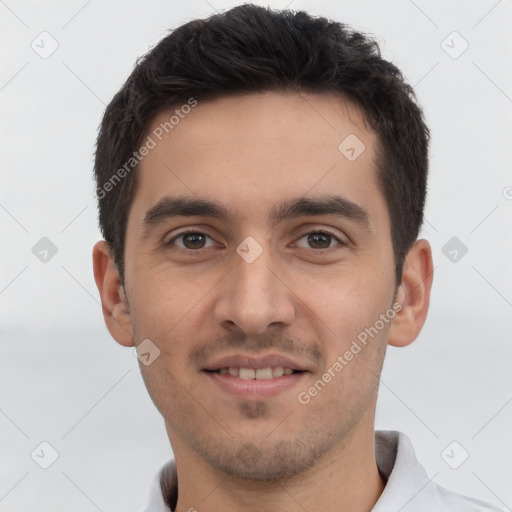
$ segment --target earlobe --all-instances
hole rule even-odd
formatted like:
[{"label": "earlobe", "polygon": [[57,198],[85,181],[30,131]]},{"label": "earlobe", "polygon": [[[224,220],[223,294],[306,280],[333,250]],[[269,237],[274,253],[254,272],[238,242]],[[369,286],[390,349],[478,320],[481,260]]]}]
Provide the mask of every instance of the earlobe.
[{"label": "earlobe", "polygon": [[95,244],[93,250],[93,265],[95,281],[100,294],[104,319],[107,327],[113,338],[120,344],[127,347],[134,346],[134,340],[130,314],[129,304],[120,281],[118,272],[114,264],[108,244],[104,239]]},{"label": "earlobe", "polygon": [[393,319],[388,336],[388,345],[400,347],[407,346],[417,338],[423,326],[427,316],[433,279],[433,264],[431,247],[427,240],[422,239],[415,242],[405,258],[401,283],[397,292],[396,299],[402,306]]}]

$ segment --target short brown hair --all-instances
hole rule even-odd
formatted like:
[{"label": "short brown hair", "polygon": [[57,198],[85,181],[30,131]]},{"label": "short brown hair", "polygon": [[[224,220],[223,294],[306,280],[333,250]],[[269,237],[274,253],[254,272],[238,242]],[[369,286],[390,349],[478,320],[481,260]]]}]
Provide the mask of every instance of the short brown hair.
[{"label": "short brown hair", "polygon": [[399,69],[393,64],[381,58],[380,49],[376,41],[346,25],[300,11],[274,10],[250,4],[245,4],[205,19],[193,20],[175,29],[138,61],[130,76],[106,108],[98,135],[94,169],[98,195],[100,228],[112,251],[114,260],[124,287],[124,249],[127,220],[137,181],[136,164],[131,172],[127,172],[126,164],[138,149],[154,117],[163,110],[185,104],[192,98],[203,101],[233,94],[288,90],[318,93],[337,91],[361,107],[365,114],[365,122],[378,136],[377,180],[385,198],[390,214],[395,266],[396,285],[400,284],[405,256],[417,238],[422,225],[427,185],[429,132],[411,86],[406,83]]}]

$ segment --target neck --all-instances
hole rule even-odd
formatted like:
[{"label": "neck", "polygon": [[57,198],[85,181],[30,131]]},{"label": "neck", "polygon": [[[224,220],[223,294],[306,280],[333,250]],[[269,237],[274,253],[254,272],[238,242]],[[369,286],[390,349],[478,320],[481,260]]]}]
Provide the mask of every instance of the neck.
[{"label": "neck", "polygon": [[284,480],[268,482],[235,480],[214,468],[186,446],[175,438],[173,445],[178,478],[178,501],[175,512],[214,512],[221,510],[228,512],[245,512],[249,509],[264,512],[302,512],[306,510],[320,510],[342,512],[370,512],[386,486],[378,470],[375,454],[375,434],[373,426],[362,431],[353,432],[311,468],[300,474]]}]

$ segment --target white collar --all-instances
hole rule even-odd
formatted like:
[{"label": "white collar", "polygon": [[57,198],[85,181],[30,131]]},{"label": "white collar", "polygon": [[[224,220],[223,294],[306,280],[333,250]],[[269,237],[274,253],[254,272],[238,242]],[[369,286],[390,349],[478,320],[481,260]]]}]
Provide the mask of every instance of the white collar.
[{"label": "white collar", "polygon": [[[433,511],[468,512],[504,512],[488,504],[472,498],[466,497],[441,487],[429,479],[424,469],[417,459],[411,442],[407,436],[401,432],[380,430],[375,432],[376,452],[376,458],[379,470],[387,480],[385,488],[379,499],[373,508],[371,512],[429,512]],[[173,459],[162,466],[152,481],[148,500],[144,512],[172,512],[171,508],[165,504],[163,495],[173,495],[177,500],[177,476]]]}]

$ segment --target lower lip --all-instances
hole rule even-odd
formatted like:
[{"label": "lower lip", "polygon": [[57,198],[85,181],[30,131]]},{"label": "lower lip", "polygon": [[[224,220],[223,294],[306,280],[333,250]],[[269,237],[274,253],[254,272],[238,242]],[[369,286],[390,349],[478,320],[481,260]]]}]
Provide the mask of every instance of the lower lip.
[{"label": "lower lip", "polygon": [[260,400],[272,397],[293,387],[304,377],[307,372],[302,372],[269,379],[254,379],[246,380],[227,374],[225,375],[213,372],[204,371],[203,373],[222,389],[240,398]]}]

